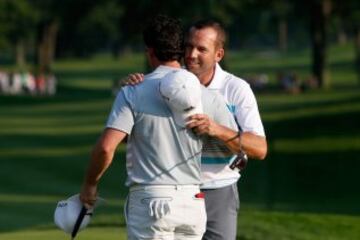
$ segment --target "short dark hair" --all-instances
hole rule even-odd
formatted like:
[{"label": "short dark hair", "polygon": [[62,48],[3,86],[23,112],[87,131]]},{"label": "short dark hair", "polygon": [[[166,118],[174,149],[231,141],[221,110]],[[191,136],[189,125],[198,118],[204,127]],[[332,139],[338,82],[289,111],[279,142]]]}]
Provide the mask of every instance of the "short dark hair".
[{"label": "short dark hair", "polygon": [[204,19],[206,20],[201,20],[196,22],[190,26],[187,33],[187,38],[192,28],[199,30],[207,28],[211,28],[215,30],[217,34],[217,47],[225,48],[226,38],[226,33],[224,28],[222,24],[218,21],[211,19]]},{"label": "short dark hair", "polygon": [[170,61],[175,60],[179,61],[182,59],[184,52],[184,34],[182,26],[180,20],[176,19],[163,15],[157,15],[148,22],[145,27],[143,31],[143,38],[146,46],[154,49],[155,56],[161,61]]}]

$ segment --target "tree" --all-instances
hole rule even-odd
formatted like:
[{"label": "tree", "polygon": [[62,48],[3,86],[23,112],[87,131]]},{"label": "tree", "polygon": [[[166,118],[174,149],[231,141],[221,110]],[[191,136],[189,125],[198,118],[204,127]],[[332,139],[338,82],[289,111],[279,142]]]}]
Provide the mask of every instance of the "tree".
[{"label": "tree", "polygon": [[62,33],[67,35],[67,37],[72,36],[72,43],[73,51],[79,56],[88,56],[100,48],[109,47],[113,47],[121,36],[121,32],[118,29],[118,25],[123,12],[122,8],[117,1],[111,0],[104,0],[100,2],[97,2],[84,13],[82,17],[75,21],[66,21],[66,25],[73,25],[73,33],[69,33],[69,31],[63,31]]},{"label": "tree", "polygon": [[[56,49],[59,45],[62,50],[70,50],[81,55],[88,55],[99,48],[105,45],[110,41],[117,37],[116,25],[121,14],[120,8],[117,0],[105,0],[101,1],[93,0],[65,0],[59,1],[37,0],[31,0],[33,5],[40,13],[40,18],[38,22],[37,41],[37,64],[40,71],[47,71],[51,69],[51,65],[56,55]],[[57,43],[60,38],[61,43]]]},{"label": "tree", "polygon": [[354,61],[355,70],[357,73],[358,81],[360,85],[360,2],[356,0],[350,0],[346,1],[334,0],[335,8],[335,13],[337,17],[341,19],[346,28],[351,30],[353,37],[354,41],[355,57],[355,63]]},{"label": "tree", "polygon": [[40,72],[45,72],[50,70],[52,63],[54,59],[57,36],[58,33],[61,16],[69,2],[68,0],[60,1],[31,0],[32,5],[39,13],[39,19],[37,23],[36,38],[36,58],[35,62]]},{"label": "tree", "polygon": [[0,0],[0,32],[1,38],[0,42],[5,46],[10,46],[14,51],[15,55],[16,63],[19,68],[23,68],[26,63],[26,44],[33,35],[35,27],[37,15],[37,11],[33,10],[31,5],[28,1],[24,0],[19,0],[15,1],[9,0]]},{"label": "tree", "polygon": [[331,9],[331,0],[315,0],[311,2],[310,9],[311,14],[310,27],[310,31],[312,46],[312,73],[316,78],[320,87],[326,88],[330,87],[330,77],[327,72],[327,30]]},{"label": "tree", "polygon": [[288,47],[288,23],[287,21],[288,15],[291,9],[291,6],[288,0],[275,0],[273,3],[273,8],[278,20],[278,46],[281,51],[286,51]]}]

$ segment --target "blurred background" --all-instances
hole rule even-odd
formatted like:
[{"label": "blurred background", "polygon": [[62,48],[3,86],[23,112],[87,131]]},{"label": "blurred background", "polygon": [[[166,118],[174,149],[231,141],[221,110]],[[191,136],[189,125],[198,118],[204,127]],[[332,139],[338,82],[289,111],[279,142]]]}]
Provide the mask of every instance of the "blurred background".
[{"label": "blurred background", "polygon": [[[239,182],[241,205],[238,226],[238,240],[299,239],[360,239],[360,201],[359,180],[360,158],[360,0],[318,0],[308,1],[292,0],[205,0],[199,1],[101,0],[0,0],[0,240],[37,239],[68,239],[53,223],[53,212],[58,201],[79,192],[84,172],[92,147],[103,128],[116,93],[123,78],[130,73],[148,71],[143,51],[141,29],[145,20],[159,12],[180,18],[185,26],[197,20],[211,17],[220,20],[226,28],[228,35],[225,60],[221,63],[224,68],[249,82],[256,95],[269,145],[269,153],[265,161],[250,161]],[[78,235],[78,239],[126,239],[125,223],[122,212],[127,190],[125,186],[125,146],[121,144],[112,166],[101,182],[100,195],[108,200],[107,204],[97,209],[91,225]]]}]

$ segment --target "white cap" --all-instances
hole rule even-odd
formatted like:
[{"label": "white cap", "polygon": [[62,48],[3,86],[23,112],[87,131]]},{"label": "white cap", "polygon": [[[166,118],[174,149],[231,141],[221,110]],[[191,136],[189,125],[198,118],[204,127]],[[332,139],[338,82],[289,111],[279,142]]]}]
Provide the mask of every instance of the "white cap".
[{"label": "white cap", "polygon": [[160,85],[160,93],[163,97],[167,103],[172,112],[175,121],[179,126],[185,127],[187,122],[187,118],[192,115],[200,113],[203,113],[203,109],[201,97],[201,85],[199,81],[195,75],[185,70],[174,70],[169,73],[161,80]]},{"label": "white cap", "polygon": [[[59,201],[55,210],[54,217],[54,221],[57,226],[61,229],[67,233],[71,234],[73,231],[74,227],[82,208],[83,208],[83,205],[80,200],[79,195],[80,194],[77,194],[72,196],[66,200]],[[90,222],[91,217],[93,212],[93,209],[88,209],[83,219],[79,228],[79,231],[85,228]]]}]

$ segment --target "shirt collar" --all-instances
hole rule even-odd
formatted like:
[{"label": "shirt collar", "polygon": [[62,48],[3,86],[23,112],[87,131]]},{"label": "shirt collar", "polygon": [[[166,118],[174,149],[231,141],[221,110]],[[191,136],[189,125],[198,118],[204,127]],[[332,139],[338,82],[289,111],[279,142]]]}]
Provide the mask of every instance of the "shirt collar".
[{"label": "shirt collar", "polygon": [[181,68],[177,68],[163,65],[159,65],[153,72],[159,73],[168,72],[174,70],[178,70]]},{"label": "shirt collar", "polygon": [[224,78],[226,73],[225,72],[220,66],[218,63],[216,63],[214,76],[213,77],[210,83],[207,88],[210,89],[220,89],[222,85],[223,81]]}]

